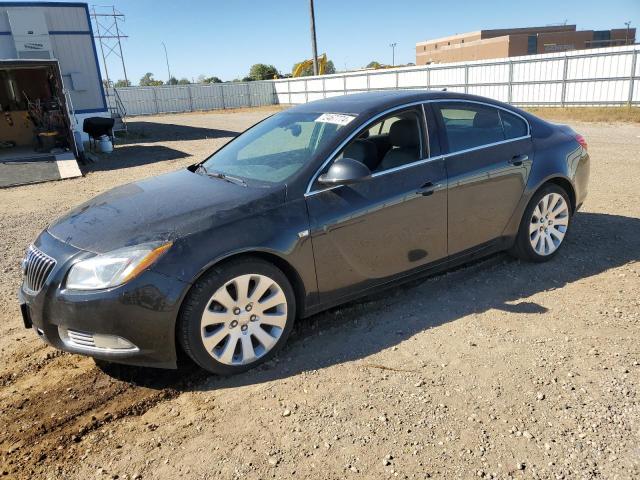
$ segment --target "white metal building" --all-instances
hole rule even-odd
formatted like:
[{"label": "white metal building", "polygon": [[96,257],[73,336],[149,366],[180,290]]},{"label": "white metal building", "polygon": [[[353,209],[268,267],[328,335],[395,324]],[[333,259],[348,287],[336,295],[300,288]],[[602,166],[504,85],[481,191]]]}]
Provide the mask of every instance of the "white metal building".
[{"label": "white metal building", "polygon": [[109,116],[100,71],[87,3],[19,2],[0,2],[0,59],[58,59],[65,89],[70,93],[70,108],[81,128],[83,119],[92,116]]}]

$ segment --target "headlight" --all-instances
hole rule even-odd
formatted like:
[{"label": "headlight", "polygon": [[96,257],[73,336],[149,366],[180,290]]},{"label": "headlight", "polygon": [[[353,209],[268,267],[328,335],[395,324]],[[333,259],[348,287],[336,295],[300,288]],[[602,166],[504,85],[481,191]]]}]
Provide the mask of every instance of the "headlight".
[{"label": "headlight", "polygon": [[79,262],[73,265],[68,274],[65,285],[66,289],[83,290],[105,289],[125,283],[135,277],[145,269],[151,265],[171,247],[172,243],[161,244],[157,243],[148,243],[135,246],[122,248],[105,254],[101,254]]}]

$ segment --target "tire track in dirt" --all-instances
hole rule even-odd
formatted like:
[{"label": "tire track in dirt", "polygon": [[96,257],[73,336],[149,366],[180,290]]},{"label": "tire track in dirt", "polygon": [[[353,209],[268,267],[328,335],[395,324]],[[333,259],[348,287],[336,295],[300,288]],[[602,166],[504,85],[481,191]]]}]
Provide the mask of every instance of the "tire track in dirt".
[{"label": "tire track in dirt", "polygon": [[[174,372],[124,367],[108,367],[122,370],[115,375],[103,371],[90,362],[84,362],[88,367],[78,367],[81,371],[76,373],[70,363],[76,359],[70,355],[22,377],[14,384],[13,394],[0,401],[0,416],[13,419],[0,433],[0,474],[17,479],[38,478],[46,473],[51,473],[57,464],[75,461],[81,454],[83,436],[108,426],[119,419],[142,415],[152,407],[177,397],[194,383],[203,380],[205,375],[192,368]],[[65,366],[69,368],[65,376]],[[30,384],[26,389],[23,384]]]},{"label": "tire track in dirt", "polygon": [[[15,356],[14,360],[17,365],[24,365],[22,368],[18,367],[20,371],[11,371],[11,367],[7,372],[0,374],[0,387],[5,387],[10,386],[26,375],[36,373],[45,367],[54,360],[59,357],[69,354],[60,350],[53,350],[46,353],[45,357],[37,361],[31,363],[27,363],[29,358],[41,351],[47,350],[47,345],[42,345],[42,347],[30,352]],[[15,368],[15,365],[10,366]]]}]

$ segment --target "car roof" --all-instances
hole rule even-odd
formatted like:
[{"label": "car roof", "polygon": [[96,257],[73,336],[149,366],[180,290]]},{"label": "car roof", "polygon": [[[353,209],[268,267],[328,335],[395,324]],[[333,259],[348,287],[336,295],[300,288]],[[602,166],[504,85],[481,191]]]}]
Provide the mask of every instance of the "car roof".
[{"label": "car roof", "polygon": [[414,102],[433,100],[469,100],[478,101],[512,109],[518,111],[513,107],[494,100],[478,96],[439,90],[413,89],[411,90],[392,90],[365,92],[332,97],[298,105],[288,110],[287,112],[340,113],[359,115],[373,115],[395,107]]}]

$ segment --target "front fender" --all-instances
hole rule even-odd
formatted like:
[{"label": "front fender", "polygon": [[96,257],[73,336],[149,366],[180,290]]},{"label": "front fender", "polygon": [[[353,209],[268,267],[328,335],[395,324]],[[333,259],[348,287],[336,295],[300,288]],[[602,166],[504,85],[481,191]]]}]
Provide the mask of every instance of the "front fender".
[{"label": "front fender", "polygon": [[282,260],[294,270],[302,283],[305,294],[305,306],[314,303],[317,287],[312,247],[308,236],[309,222],[305,203],[302,199],[284,203],[271,209],[210,229],[194,233],[175,242],[168,256],[163,257],[153,269],[187,283],[192,284],[212,267],[224,260],[237,255],[253,253],[272,255]]}]

